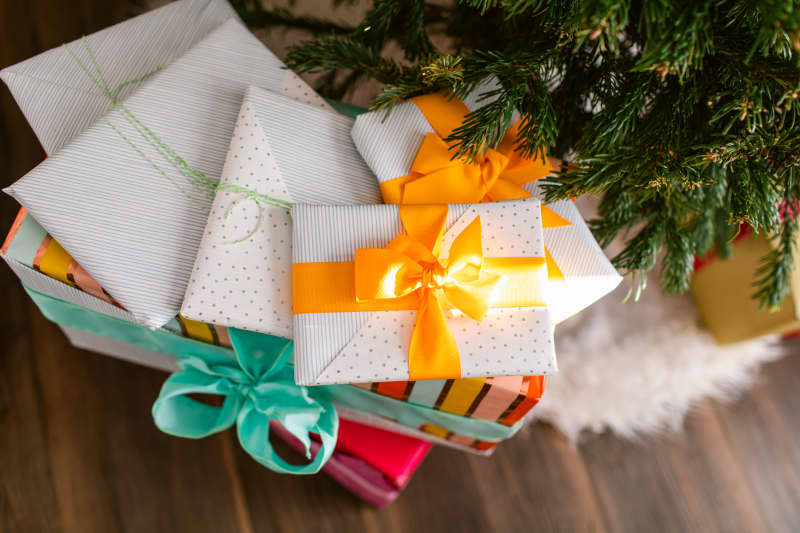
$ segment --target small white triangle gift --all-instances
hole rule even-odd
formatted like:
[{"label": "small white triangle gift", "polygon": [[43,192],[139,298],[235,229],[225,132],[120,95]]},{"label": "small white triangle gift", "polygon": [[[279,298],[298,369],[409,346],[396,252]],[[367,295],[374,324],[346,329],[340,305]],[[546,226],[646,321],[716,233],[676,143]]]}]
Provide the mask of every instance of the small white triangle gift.
[{"label": "small white triangle gift", "polygon": [[220,189],[213,202],[181,311],[186,318],[292,338],[291,301],[291,281],[292,227],[289,209],[292,203],[327,204],[375,204],[381,201],[376,179],[354,148],[349,133],[354,120],[328,110],[303,104],[277,94],[251,87],[246,94],[233,134],[230,147],[220,179]]}]

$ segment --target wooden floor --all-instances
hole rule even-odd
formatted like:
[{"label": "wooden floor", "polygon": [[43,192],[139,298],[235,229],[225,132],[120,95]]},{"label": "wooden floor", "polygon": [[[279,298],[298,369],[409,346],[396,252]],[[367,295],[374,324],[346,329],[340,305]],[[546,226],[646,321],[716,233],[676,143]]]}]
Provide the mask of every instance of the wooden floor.
[{"label": "wooden floor", "polygon": [[[702,403],[680,435],[632,444],[609,435],[592,438],[575,448],[552,428],[540,424],[501,447],[491,459],[479,458],[443,448],[435,448],[400,499],[381,512],[368,507],[323,475],[303,478],[276,475],[254,463],[238,446],[232,433],[193,442],[159,434],[151,422],[150,407],[165,376],[159,372],[71,348],[56,326],[42,318],[10,271],[0,267],[2,303],[0,374],[0,532],[143,532],[390,531],[478,531],[785,532],[800,530],[800,358],[791,356],[766,367],[755,388],[735,404]],[[0,0],[0,68],[137,13],[136,3],[95,0]],[[41,161],[43,153],[5,87],[0,92],[0,173],[3,187]],[[9,228],[17,206],[4,195],[0,200],[0,232]]]}]

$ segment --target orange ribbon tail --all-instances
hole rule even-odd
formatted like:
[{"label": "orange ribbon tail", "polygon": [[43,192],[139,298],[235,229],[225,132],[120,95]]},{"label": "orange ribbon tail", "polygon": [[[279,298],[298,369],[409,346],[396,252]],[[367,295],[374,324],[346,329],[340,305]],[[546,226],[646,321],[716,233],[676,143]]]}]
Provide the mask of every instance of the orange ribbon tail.
[{"label": "orange ribbon tail", "polygon": [[453,378],[461,375],[460,359],[456,342],[448,326],[444,306],[458,309],[473,319],[481,321],[488,311],[493,293],[502,276],[484,270],[480,218],[476,217],[452,242],[447,262],[441,259],[441,245],[448,212],[448,205],[432,206],[405,205],[399,207],[400,217],[406,232],[398,236],[384,249],[358,249],[355,253],[355,295],[358,302],[403,298],[415,292],[419,294],[419,304],[409,350],[409,376],[413,380]]}]

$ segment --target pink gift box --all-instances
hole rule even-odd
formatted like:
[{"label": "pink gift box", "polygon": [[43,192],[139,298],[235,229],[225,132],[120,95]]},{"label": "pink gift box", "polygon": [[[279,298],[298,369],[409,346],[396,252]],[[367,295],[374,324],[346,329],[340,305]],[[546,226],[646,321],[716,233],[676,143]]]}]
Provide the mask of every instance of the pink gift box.
[{"label": "pink gift box", "polygon": [[[411,476],[424,459],[431,447],[431,443],[347,420],[340,419],[337,448],[322,470],[346,488],[370,504],[380,507],[392,502],[407,484]],[[301,443],[278,424],[272,422],[271,429],[295,449],[302,452],[303,448]],[[312,453],[316,453],[320,446],[317,440],[312,440]]]}]

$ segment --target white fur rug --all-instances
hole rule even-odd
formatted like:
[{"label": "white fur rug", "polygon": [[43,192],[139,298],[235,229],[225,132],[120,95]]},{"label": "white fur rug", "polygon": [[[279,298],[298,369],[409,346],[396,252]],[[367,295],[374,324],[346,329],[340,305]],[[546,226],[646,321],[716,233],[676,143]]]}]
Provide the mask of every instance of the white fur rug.
[{"label": "white fur rug", "polygon": [[[639,301],[621,303],[631,283],[627,278],[617,290],[556,328],[556,348],[560,372],[548,379],[542,401],[531,413],[532,419],[552,423],[574,441],[584,432],[601,432],[609,430],[628,438],[680,428],[687,413],[699,400],[709,397],[719,400],[730,400],[748,388],[758,373],[761,364],[779,357],[782,353],[775,336],[726,347],[716,346],[709,333],[700,328],[698,314],[690,295],[670,296],[662,294],[654,274]],[[592,211],[590,204],[583,202],[579,206],[584,217]],[[620,247],[612,246],[610,252]]]}]

